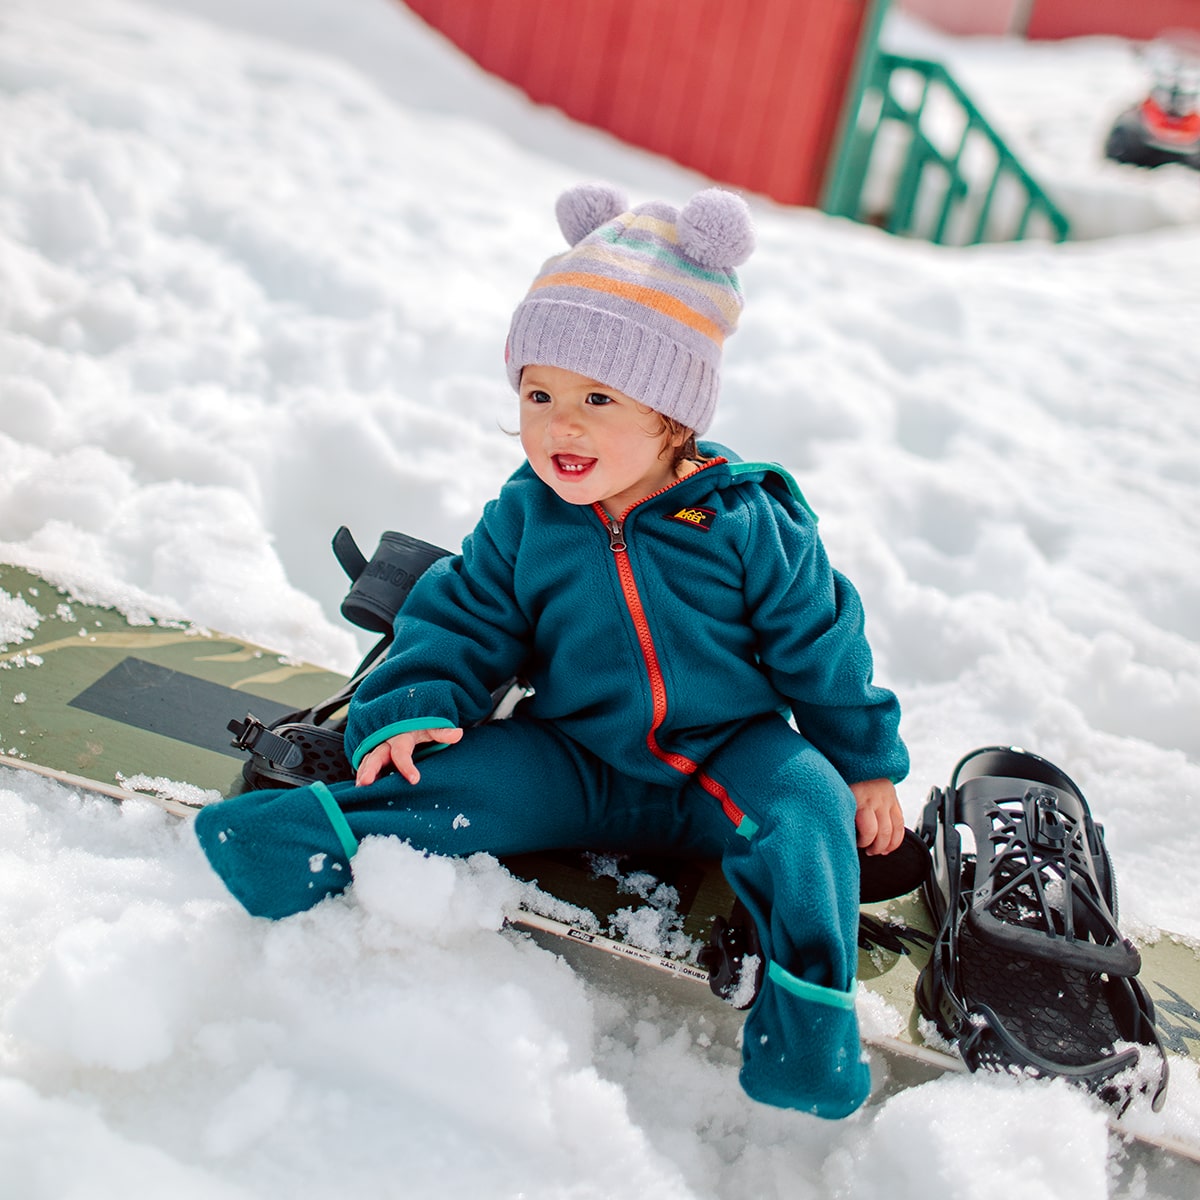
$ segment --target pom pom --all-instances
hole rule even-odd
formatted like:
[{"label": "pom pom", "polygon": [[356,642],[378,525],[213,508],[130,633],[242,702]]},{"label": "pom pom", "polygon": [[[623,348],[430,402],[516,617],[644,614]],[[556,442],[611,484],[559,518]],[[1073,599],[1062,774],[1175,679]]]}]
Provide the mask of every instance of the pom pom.
[{"label": "pom pom", "polygon": [[585,237],[628,209],[627,196],[616,187],[601,183],[579,185],[561,194],[556,204],[556,214],[560,228],[569,245],[574,246]]},{"label": "pom pom", "polygon": [[729,270],[746,262],[755,247],[755,236],[749,208],[740,196],[722,189],[710,188],[695,195],[681,211],[677,225],[680,246],[687,255],[700,265],[713,269]]}]

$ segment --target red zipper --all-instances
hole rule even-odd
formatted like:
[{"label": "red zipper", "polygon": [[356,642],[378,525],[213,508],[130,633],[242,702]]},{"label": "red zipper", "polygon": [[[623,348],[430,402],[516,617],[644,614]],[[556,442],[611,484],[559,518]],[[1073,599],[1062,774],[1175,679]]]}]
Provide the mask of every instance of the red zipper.
[{"label": "red zipper", "polygon": [[745,814],[732,800],[725,788],[706,774],[702,773],[698,776],[701,786],[719,801],[725,814],[735,826],[740,826]]},{"label": "red zipper", "polygon": [[[593,508],[607,529],[624,598],[632,619],[645,663],[652,697],[652,722],[646,738],[646,744],[653,755],[685,775],[693,775],[698,769],[698,764],[685,756],[665,750],[658,743],[656,733],[665,719],[667,711],[667,691],[649,625],[629,559],[624,532],[624,521],[633,508],[664,493],[684,480],[677,480],[632,504],[617,518],[610,517],[600,502],[593,503]],[[717,458],[703,465],[699,470],[724,462],[725,458]],[[733,806],[727,795],[721,803],[728,814]],[[684,478],[692,478],[698,471]],[[707,777],[701,776],[702,784]]]}]

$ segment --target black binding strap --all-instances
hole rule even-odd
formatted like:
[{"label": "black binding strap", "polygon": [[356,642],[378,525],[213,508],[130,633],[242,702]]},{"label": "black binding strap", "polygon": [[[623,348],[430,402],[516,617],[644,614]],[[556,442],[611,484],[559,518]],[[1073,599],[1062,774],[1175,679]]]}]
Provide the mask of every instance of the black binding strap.
[{"label": "black binding strap", "polygon": [[367,565],[368,561],[359,548],[350,530],[345,526],[340,526],[332,540],[332,545],[335,556],[352,583],[358,579]]},{"label": "black binding strap", "polygon": [[231,720],[226,728],[235,735],[232,745],[260,757],[278,767],[295,770],[304,760],[302,749],[270,730],[249,712],[244,721]]}]

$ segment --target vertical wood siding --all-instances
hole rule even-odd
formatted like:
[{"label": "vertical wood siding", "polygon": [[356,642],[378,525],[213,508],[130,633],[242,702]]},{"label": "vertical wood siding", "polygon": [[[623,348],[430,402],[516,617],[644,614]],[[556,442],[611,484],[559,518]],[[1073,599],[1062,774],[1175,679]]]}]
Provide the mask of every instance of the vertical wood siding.
[{"label": "vertical wood siding", "polygon": [[764,194],[784,203],[816,205],[833,155],[838,123],[870,0],[407,0],[408,6],[489,71],[521,87],[533,99],[725,183]]}]

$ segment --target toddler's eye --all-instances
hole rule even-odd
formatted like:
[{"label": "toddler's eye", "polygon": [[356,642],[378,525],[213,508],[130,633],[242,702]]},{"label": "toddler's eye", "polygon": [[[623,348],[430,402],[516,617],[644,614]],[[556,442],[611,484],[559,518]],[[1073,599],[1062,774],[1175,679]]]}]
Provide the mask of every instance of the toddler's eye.
[{"label": "toddler's eye", "polygon": [[550,395],[545,391],[535,389],[527,393],[527,399],[536,404],[550,403],[551,399]]},{"label": "toddler's eye", "polygon": [[613,398],[603,393],[593,392],[588,395],[587,401],[590,405],[597,406],[605,406],[613,403]]}]

